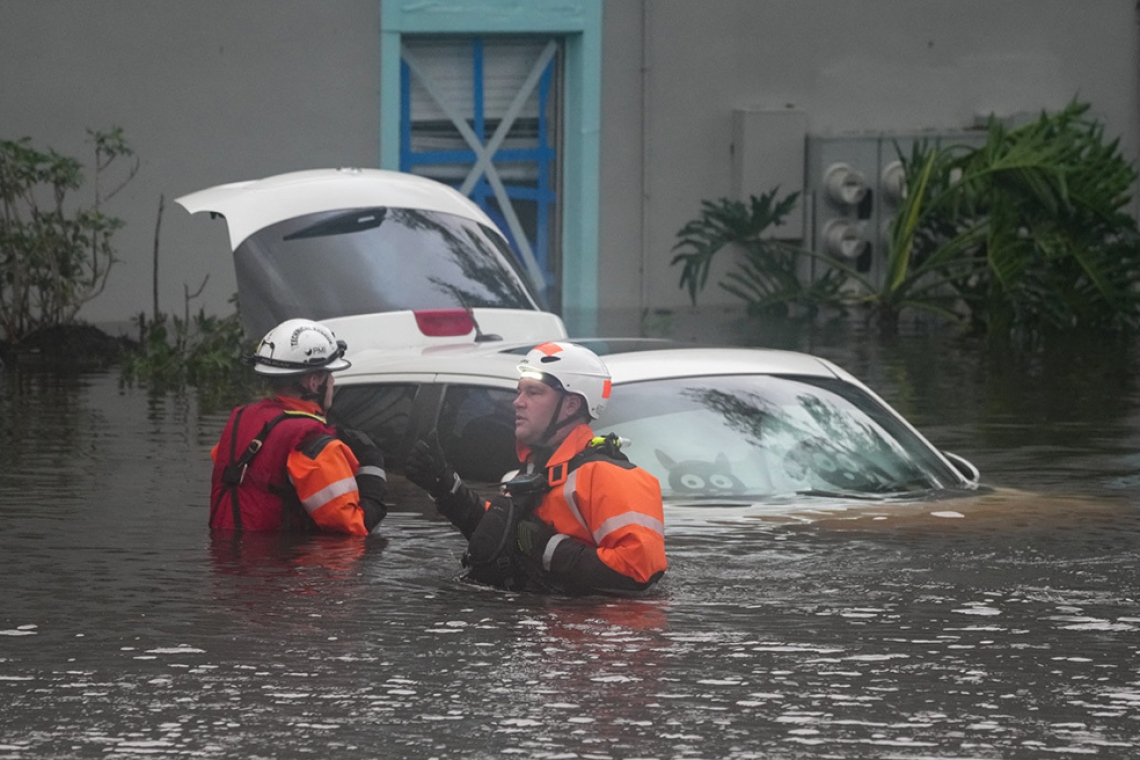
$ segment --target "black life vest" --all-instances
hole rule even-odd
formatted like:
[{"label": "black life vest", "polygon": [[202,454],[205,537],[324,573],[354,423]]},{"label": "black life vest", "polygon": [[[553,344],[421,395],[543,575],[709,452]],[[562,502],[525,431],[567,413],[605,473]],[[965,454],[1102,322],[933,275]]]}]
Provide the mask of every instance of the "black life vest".
[{"label": "black life vest", "polygon": [[502,486],[503,493],[489,499],[485,512],[469,540],[468,547],[462,561],[466,569],[466,579],[512,591],[521,590],[538,582],[520,559],[516,537],[519,522],[538,507],[546,493],[552,488],[550,481],[563,482],[568,474],[588,462],[602,460],[628,462],[628,458],[620,450],[620,439],[613,433],[605,437],[594,437],[588,446],[562,465],[539,472],[520,475]]}]

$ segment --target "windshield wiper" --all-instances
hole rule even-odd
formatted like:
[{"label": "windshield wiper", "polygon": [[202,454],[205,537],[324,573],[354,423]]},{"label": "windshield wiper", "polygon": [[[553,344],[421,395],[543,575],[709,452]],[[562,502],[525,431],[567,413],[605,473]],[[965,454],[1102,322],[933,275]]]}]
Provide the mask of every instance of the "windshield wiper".
[{"label": "windshield wiper", "polygon": [[794,492],[796,496],[804,496],[825,498],[853,499],[857,500],[880,501],[886,493],[882,492],[877,493],[873,493],[849,491],[831,491],[819,489],[806,489]]},{"label": "windshield wiper", "polygon": [[707,496],[690,496],[684,497],[668,496],[663,499],[668,505],[685,507],[689,506],[698,507],[719,506],[728,507],[749,507],[763,500],[759,498],[753,498],[745,496],[736,496],[732,497],[711,495]]},{"label": "windshield wiper", "polygon": [[347,234],[373,229],[380,226],[384,221],[387,211],[383,206],[369,209],[356,209],[347,211],[316,223],[285,236],[283,241]]}]

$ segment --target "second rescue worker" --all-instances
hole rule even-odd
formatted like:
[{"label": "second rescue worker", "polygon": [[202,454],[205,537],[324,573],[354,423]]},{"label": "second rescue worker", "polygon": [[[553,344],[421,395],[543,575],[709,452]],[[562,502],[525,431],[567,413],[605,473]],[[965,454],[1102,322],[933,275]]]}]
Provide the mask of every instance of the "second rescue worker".
[{"label": "second rescue worker", "polygon": [[548,342],[530,350],[521,366],[514,409],[516,445],[523,474],[507,485],[507,493],[484,502],[466,486],[446,462],[435,436],[415,444],[406,465],[406,477],[430,493],[440,510],[469,540],[465,562],[471,579],[511,589],[527,589],[573,594],[633,594],[649,590],[666,572],[663,508],[659,481],[634,465],[619,451],[616,437],[596,438],[588,422],[598,419],[610,396],[610,373],[599,357],[585,347],[565,342]]},{"label": "second rescue worker", "polygon": [[214,463],[211,486],[210,527],[217,530],[246,531],[318,531],[368,535],[386,515],[385,497],[387,485],[383,456],[364,433],[330,427],[324,416],[332,402],[334,372],[351,366],[343,356],[347,346],[326,327],[308,319],[292,319],[278,325],[263,338],[248,361],[271,384],[274,396],[234,409],[212,454]]}]

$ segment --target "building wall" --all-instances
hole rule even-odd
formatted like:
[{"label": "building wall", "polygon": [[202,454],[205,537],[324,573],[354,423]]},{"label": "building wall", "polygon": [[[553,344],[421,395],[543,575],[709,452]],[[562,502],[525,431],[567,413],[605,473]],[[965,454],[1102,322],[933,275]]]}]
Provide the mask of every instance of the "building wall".
[{"label": "building wall", "polygon": [[[1088,102],[1133,159],[1140,139],[1140,37],[1134,0],[740,0],[605,0],[603,29],[599,295],[603,331],[634,331],[693,313],[678,285],[680,269],[670,266],[677,229],[697,214],[701,201],[732,195],[732,110],[739,108],[797,109],[809,135],[967,129],[990,113],[1010,118],[1063,106],[1076,96]],[[211,185],[320,166],[379,165],[380,0],[103,0],[1,0],[0,16],[0,140],[30,135],[36,144],[91,161],[85,130],[121,126],[142,160],[138,178],[107,206],[128,223],[118,236],[121,262],[104,295],[82,313],[95,323],[126,319],[149,306],[159,195],[166,196],[160,243],[161,308],[180,313],[185,287],[192,291],[210,277],[197,306],[225,314],[235,287],[223,223],[189,217],[171,198]],[[713,311],[737,305],[714,285],[731,263],[720,263],[699,303]]]},{"label": "building wall", "polygon": [[292,170],[330,166],[379,165],[379,3],[375,0],[195,0],[189,3],[172,0],[1,0],[0,17],[0,140],[31,136],[35,145],[80,158],[89,168],[94,158],[85,130],[121,126],[142,162],[136,179],[108,204],[108,212],[127,221],[117,238],[120,259],[104,293],[80,314],[95,323],[125,320],[151,307],[155,233],[160,195],[166,197],[159,242],[160,309],[181,315],[186,287],[192,293],[209,277],[201,297],[190,306],[221,314],[233,312],[228,300],[237,291],[224,223],[190,215],[171,201],[174,197],[220,183],[251,179]]},{"label": "building wall", "polygon": [[[639,291],[639,307],[671,310],[676,320],[688,313],[688,295],[678,288],[680,269],[669,265],[677,231],[698,213],[701,200],[732,196],[732,110],[739,107],[796,108],[804,114],[807,132],[814,135],[957,130],[973,127],[990,114],[1014,118],[1064,106],[1075,97],[1090,103],[1111,136],[1119,136],[1124,153],[1134,161],[1140,136],[1137,11],[1131,0],[1089,3],[1078,0],[854,0],[747,0],[610,2],[605,5],[602,195],[601,303],[608,306],[608,323],[631,326],[640,316],[624,308]],[[727,258],[717,264],[699,301],[706,309],[740,302],[714,285],[731,264]],[[630,288],[639,271],[645,274],[638,290]]]}]

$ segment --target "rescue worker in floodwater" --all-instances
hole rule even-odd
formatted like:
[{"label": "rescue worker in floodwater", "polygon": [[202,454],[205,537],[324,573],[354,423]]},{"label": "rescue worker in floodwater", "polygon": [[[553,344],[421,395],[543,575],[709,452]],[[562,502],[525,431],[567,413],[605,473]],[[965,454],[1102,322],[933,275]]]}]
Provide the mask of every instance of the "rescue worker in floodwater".
[{"label": "rescue worker in floodwater", "polygon": [[469,489],[446,461],[435,432],[414,444],[405,467],[407,478],[430,494],[440,511],[469,539],[464,561],[468,579],[508,589],[573,594],[637,594],[651,589],[667,570],[661,488],[655,477],[627,461],[616,436],[596,437],[589,423],[598,419],[610,396],[610,373],[601,359],[585,347],[565,342],[547,342],[532,349],[522,363],[514,407],[516,447],[522,468],[519,475],[504,485],[502,493],[484,501]]},{"label": "rescue worker in floodwater", "polygon": [[382,454],[365,433],[331,427],[325,417],[333,395],[333,373],[351,366],[343,356],[347,347],[327,327],[307,319],[290,319],[269,331],[246,361],[269,382],[274,396],[234,409],[212,453],[211,505],[209,523],[212,529],[255,531],[320,531],[368,535],[385,516],[387,483]]}]

